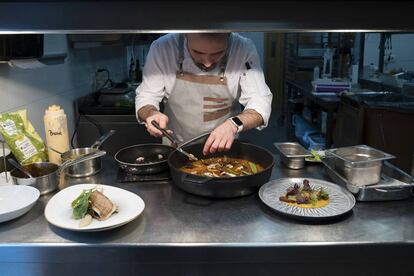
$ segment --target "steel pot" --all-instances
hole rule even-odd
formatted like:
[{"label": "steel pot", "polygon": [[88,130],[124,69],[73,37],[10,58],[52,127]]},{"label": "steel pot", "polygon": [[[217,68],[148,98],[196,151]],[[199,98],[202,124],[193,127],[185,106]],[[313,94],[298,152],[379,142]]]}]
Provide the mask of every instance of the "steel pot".
[{"label": "steel pot", "polygon": [[[183,190],[192,194],[209,197],[218,198],[230,198],[248,195],[254,193],[265,183],[270,179],[271,174],[274,163],[273,155],[267,150],[261,147],[252,144],[235,141],[230,150],[231,151],[216,153],[205,158],[225,156],[245,159],[261,165],[264,169],[263,171],[252,175],[224,178],[214,178],[203,176],[194,175],[183,172],[180,168],[189,162],[187,157],[176,151],[169,155],[168,163],[174,184]],[[197,156],[203,156],[202,151],[205,143],[200,143],[186,146],[182,149],[192,153]]]},{"label": "steel pot", "polygon": [[57,189],[59,181],[58,171],[60,166],[50,162],[39,162],[23,166],[27,171],[29,171],[33,178],[28,178],[24,173],[17,169],[13,169],[10,174],[14,184],[19,185],[27,185],[35,187],[39,190],[41,195],[46,194],[53,191]]},{"label": "steel pot", "polygon": [[84,162],[88,162],[89,160],[98,158],[106,154],[106,152],[101,150],[97,150],[96,152],[84,155],[75,159],[66,161],[60,167],[56,164],[49,162],[43,162],[33,163],[28,165],[22,166],[34,177],[29,177],[17,168],[13,169],[10,173],[14,184],[19,185],[29,185],[34,187],[39,190],[41,195],[46,194],[53,191],[57,189],[59,184],[59,177],[61,173],[65,171],[70,166]]},{"label": "steel pot", "polygon": [[[85,177],[90,176],[96,174],[101,171],[102,165],[102,161],[101,157],[98,157],[67,167],[66,175],[73,177]],[[112,130],[100,137],[97,141],[93,143],[91,147],[77,148],[61,153],[61,158],[63,163],[69,160],[73,160],[87,154],[93,153],[97,152],[102,143],[117,131]]]},{"label": "steel pot", "polygon": [[[85,177],[90,176],[96,174],[101,170],[102,166],[102,162],[101,157],[98,157],[93,159],[80,163],[68,167],[66,171],[66,175],[73,177]],[[69,160],[73,160],[86,154],[95,153],[98,151],[97,149],[88,147],[83,148],[78,148],[62,153],[61,157],[63,163]]]}]

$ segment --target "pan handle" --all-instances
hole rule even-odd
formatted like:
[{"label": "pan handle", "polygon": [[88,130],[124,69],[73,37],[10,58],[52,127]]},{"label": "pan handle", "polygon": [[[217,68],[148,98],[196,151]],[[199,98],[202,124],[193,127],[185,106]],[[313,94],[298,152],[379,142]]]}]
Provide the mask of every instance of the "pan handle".
[{"label": "pan handle", "polygon": [[116,130],[110,130],[109,132],[103,135],[91,145],[91,149],[92,148],[98,149],[103,143],[105,141],[111,136],[114,134],[115,134]]},{"label": "pan handle", "polygon": [[192,175],[188,174],[184,174],[182,177],[182,183],[193,184],[205,184],[213,180],[213,178],[207,178],[207,177],[202,179],[193,177]]},{"label": "pan handle", "polygon": [[75,159],[70,159],[62,163],[58,170],[58,174],[59,174],[64,171],[64,170],[70,166],[83,162],[96,158],[103,156],[106,154],[106,151],[100,150],[95,151],[97,152],[92,152],[79,157]]}]

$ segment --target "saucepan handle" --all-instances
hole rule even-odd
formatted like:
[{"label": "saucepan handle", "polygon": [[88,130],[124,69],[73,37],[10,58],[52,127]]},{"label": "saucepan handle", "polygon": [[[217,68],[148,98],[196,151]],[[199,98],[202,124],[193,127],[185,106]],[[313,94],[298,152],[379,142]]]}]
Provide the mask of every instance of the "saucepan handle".
[{"label": "saucepan handle", "polygon": [[98,149],[103,143],[105,141],[111,136],[116,133],[116,130],[110,130],[109,132],[103,135],[96,141],[91,145],[91,148],[95,148]]},{"label": "saucepan handle", "polygon": [[89,153],[75,159],[71,159],[66,161],[61,164],[58,170],[58,175],[68,167],[76,164],[90,160],[96,158],[103,156],[106,154],[106,151],[101,150],[97,150],[96,152]]}]

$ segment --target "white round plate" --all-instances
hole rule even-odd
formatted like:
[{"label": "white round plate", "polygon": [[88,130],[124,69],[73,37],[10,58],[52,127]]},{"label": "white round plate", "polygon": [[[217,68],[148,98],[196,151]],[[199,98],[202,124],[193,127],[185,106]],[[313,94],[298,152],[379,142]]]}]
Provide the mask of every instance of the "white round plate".
[{"label": "white round plate", "polygon": [[[138,195],[123,189],[111,186],[98,184],[78,184],[66,188],[57,193],[50,199],[45,209],[45,217],[49,223],[60,228],[76,231],[102,231],[115,228],[130,222],[137,218],[143,211],[145,207],[145,203]],[[80,220],[75,220],[72,215],[71,203],[81,194],[83,190],[95,188],[103,189],[103,194],[118,206],[118,212],[113,214],[106,221],[99,221],[94,218],[88,226],[80,227],[79,224]]]},{"label": "white round plate", "polygon": [[38,199],[40,195],[39,190],[35,188],[30,186],[20,185],[8,185],[4,186],[0,186],[0,222],[7,221],[18,217],[24,214],[30,210],[34,205]]},{"label": "white round plate", "polygon": [[[281,179],[271,181],[263,185],[259,191],[259,197],[267,206],[281,214],[289,216],[294,218],[315,220],[335,218],[348,212],[355,206],[355,198],[350,192],[334,183],[319,179],[307,178],[283,178]],[[318,208],[304,208],[297,206],[293,206],[279,200],[279,197],[285,195],[287,189],[296,183],[302,185],[304,179],[309,180],[309,183],[312,188],[318,188],[323,187],[325,191],[329,194],[329,202],[326,206]]]}]

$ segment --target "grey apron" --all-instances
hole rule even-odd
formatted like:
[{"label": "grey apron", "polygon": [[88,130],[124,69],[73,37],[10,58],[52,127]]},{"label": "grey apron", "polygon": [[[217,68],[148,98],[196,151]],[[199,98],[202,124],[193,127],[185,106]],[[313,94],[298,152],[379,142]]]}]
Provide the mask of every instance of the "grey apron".
[{"label": "grey apron", "polygon": [[184,49],[184,36],[180,34],[179,43],[179,59],[178,61],[179,69],[176,75],[176,80],[165,107],[165,113],[169,118],[168,127],[174,131],[174,135],[179,142],[183,142],[204,132],[211,131],[230,117],[234,116],[240,112],[240,106],[237,99],[231,94],[227,86],[227,80],[224,74],[227,62],[227,55],[230,45],[220,64],[220,70],[219,75],[195,75],[183,71]]}]

